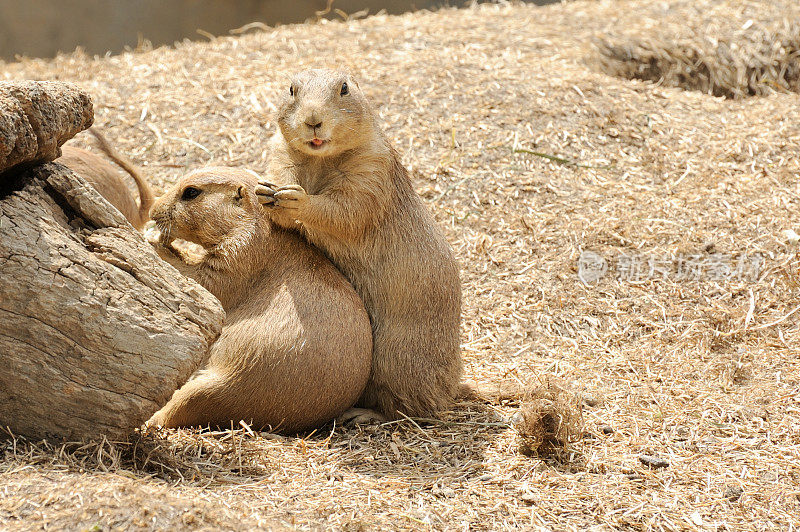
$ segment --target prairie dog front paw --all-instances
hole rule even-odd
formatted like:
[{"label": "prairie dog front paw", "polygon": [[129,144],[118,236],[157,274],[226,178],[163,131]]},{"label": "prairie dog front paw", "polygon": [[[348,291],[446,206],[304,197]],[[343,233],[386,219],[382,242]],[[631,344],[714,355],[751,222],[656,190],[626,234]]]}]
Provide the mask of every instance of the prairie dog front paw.
[{"label": "prairie dog front paw", "polygon": [[274,194],[274,207],[283,208],[291,210],[299,210],[308,203],[309,196],[303,188],[302,186],[294,184],[292,185],[286,185],[278,187]]},{"label": "prairie dog front paw", "polygon": [[275,195],[276,191],[279,187],[267,181],[260,180],[254,191],[260,204],[264,206],[273,206],[275,202]]}]

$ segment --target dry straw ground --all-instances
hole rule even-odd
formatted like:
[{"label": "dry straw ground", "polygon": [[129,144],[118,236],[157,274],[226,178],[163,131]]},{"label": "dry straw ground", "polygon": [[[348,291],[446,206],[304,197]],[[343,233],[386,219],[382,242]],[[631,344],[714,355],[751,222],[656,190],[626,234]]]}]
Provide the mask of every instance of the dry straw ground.
[{"label": "dry straw ground", "polygon": [[[558,378],[583,396],[584,434],[563,451],[548,455],[524,455],[511,425],[519,407],[461,402],[435,422],[411,421],[361,428],[328,427],[308,437],[286,438],[238,430],[217,432],[175,431],[127,444],[49,445],[6,439],[0,464],[0,528],[215,528],[302,527],[430,529],[603,528],[690,530],[788,529],[800,527],[800,258],[793,230],[800,232],[800,96],[777,88],[762,96],[733,100],[602,74],[597,39],[649,34],[662,16],[678,22],[705,8],[721,17],[740,17],[739,0],[678,2],[664,15],[648,0],[603,0],[537,7],[531,5],[491,6],[287,27],[99,59],[77,54],[1,65],[2,79],[63,79],[77,82],[95,95],[98,122],[161,188],[186,169],[213,161],[263,170],[275,102],[290,73],[306,67],[337,65],[353,70],[376,105],[387,132],[414,173],[417,188],[444,229],[463,266],[464,297],[463,346],[467,377],[484,382]],[[589,287],[578,280],[577,260],[587,249],[610,261],[609,274]],[[713,278],[713,265],[763,255],[757,279],[740,276]],[[664,260],[636,280],[623,256]],[[765,0],[752,12],[766,20],[779,16]]]},{"label": "dry straw ground", "polygon": [[800,3],[793,0],[775,0],[768,2],[753,0],[703,2],[685,0],[669,2],[652,2],[642,24],[642,13],[634,11],[622,14],[616,24],[618,30],[598,37],[606,72],[633,79],[643,79],[731,98],[800,90]]}]

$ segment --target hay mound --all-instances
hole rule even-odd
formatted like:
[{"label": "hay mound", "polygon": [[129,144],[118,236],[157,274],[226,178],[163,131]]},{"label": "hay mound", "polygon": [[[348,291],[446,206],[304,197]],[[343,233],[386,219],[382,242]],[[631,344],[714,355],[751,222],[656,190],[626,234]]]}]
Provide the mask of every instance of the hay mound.
[{"label": "hay mound", "polygon": [[596,40],[602,70],[610,74],[628,79],[647,80],[733,99],[789,91],[800,92],[800,4],[793,0],[776,0],[772,2],[743,2],[739,0],[695,0],[674,2],[652,6],[648,19],[629,25],[622,19],[610,33]]},{"label": "hay mound", "polygon": [[580,396],[569,389],[564,381],[552,376],[545,376],[532,386],[525,395],[515,425],[520,441],[520,452],[527,455],[563,450],[571,443],[579,439],[583,431],[583,420]]}]

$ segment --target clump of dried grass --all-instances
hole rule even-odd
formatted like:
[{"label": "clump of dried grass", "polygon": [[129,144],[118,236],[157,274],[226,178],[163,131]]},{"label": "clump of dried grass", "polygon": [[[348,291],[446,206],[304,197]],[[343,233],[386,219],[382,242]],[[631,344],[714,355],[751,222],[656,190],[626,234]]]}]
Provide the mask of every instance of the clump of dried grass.
[{"label": "clump of dried grass", "polygon": [[515,427],[520,441],[519,450],[526,455],[531,455],[566,450],[568,445],[581,437],[583,430],[583,422],[581,398],[577,393],[573,392],[563,380],[548,375],[540,379],[524,394],[520,410],[516,417]]},{"label": "clump of dried grass", "polygon": [[602,68],[605,72],[624,78],[645,80],[735,99],[787,91],[800,92],[800,4],[792,0],[777,0],[769,3],[737,0],[722,0],[713,2],[671,2],[665,7],[658,5],[649,10],[650,19],[632,26],[621,21],[619,29],[596,40]]}]

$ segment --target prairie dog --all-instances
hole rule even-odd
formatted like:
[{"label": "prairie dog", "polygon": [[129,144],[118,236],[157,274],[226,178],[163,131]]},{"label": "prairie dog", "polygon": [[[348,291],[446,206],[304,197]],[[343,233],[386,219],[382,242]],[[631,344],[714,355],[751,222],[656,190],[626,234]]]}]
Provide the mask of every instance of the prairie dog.
[{"label": "prairie dog", "polygon": [[406,169],[378,125],[375,114],[354,79],[346,73],[327,70],[309,70],[297,75],[286,90],[278,111],[279,130],[272,141],[273,152],[269,172],[278,185],[262,181],[256,192],[272,220],[284,227],[298,229],[308,241],[323,251],[351,282],[363,300],[372,323],[374,348],[371,377],[358,406],[372,409],[389,418],[429,415],[443,408],[460,392],[459,382],[462,369],[459,340],[460,332],[461,291],[458,267],[449,244],[414,189]]},{"label": "prairie dog", "polygon": [[[296,432],[321,425],[352,406],[364,389],[370,370],[372,346],[370,323],[362,302],[344,276],[319,252],[293,233],[272,225],[253,193],[258,180],[244,170],[229,168],[206,168],[188,174],[153,204],[152,217],[161,232],[161,242],[155,244],[160,256],[194,279],[221,300],[227,315],[222,334],[212,346],[208,366],[193,377],[146,424],[170,427],[205,425],[227,426],[241,420],[284,432]],[[198,263],[188,263],[170,243],[177,237],[205,247],[205,255]]]},{"label": "prairie dog", "polygon": [[88,130],[95,136],[102,151],[129,175],[133,178],[139,193],[139,205],[126,184],[120,170],[98,155],[83,149],[66,145],[62,147],[62,155],[55,161],[66,166],[85,179],[108,201],[122,213],[137,230],[142,230],[145,224],[149,219],[149,211],[153,203],[154,198],[151,188],[131,162],[116,152],[102,135],[93,129]]}]

